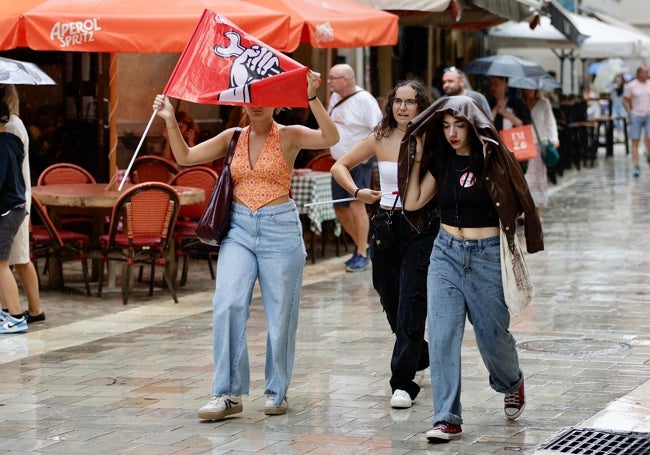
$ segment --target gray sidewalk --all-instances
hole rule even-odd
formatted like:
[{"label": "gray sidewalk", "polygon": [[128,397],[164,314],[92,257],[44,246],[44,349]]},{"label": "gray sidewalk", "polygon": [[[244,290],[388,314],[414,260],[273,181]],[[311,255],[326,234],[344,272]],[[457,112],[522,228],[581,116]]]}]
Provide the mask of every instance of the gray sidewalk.
[{"label": "gray sidewalk", "polygon": [[244,412],[223,422],[201,422],[195,411],[209,399],[212,368],[211,305],[213,283],[203,262],[193,262],[187,288],[179,290],[179,304],[175,306],[164,289],[157,288],[152,299],[139,290],[124,308],[117,292],[100,298],[51,292],[41,294],[48,318],[45,324],[31,326],[29,334],[0,336],[2,384],[0,400],[0,453],[94,454],[377,454],[381,455],[557,453],[540,447],[570,427],[650,433],[650,290],[650,169],[644,165],[640,179],[632,179],[629,159],[618,145],[614,157],[605,159],[601,151],[595,167],[569,171],[552,190],[550,207],[543,212],[546,251],[527,257],[536,289],[534,304],[511,322],[526,379],[527,407],[519,421],[507,422],[503,414],[503,396],[491,391],[469,324],[463,348],[463,438],[446,444],[429,444],[423,434],[431,427],[432,407],[428,369],[422,392],[410,410],[390,409],[389,362],[393,338],[372,286],[370,273],[344,273],[343,258],[320,259],[306,270],[293,379],[289,394],[289,414],[270,418],[262,413],[266,327],[258,295],[254,301],[248,328],[253,390],[244,400]]}]

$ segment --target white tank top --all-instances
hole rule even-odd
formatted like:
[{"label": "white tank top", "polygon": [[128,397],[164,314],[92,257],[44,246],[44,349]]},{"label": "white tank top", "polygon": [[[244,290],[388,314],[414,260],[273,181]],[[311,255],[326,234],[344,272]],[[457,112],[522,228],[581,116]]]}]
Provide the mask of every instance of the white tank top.
[{"label": "white tank top", "polygon": [[[402,208],[402,201],[397,196],[398,186],[397,181],[397,162],[385,161],[378,161],[378,165],[380,180],[380,188],[383,193],[391,193],[395,192],[395,194],[383,194],[380,201],[380,206],[392,208],[394,204],[396,209],[398,208]],[[397,197],[397,203],[394,202]]]}]

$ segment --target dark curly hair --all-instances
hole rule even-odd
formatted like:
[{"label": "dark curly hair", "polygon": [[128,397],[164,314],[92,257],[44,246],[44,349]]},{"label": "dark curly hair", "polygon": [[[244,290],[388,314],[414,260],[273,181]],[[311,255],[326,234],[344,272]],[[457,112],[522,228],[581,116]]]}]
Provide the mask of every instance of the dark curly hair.
[{"label": "dark curly hair", "polygon": [[424,111],[431,103],[427,88],[419,81],[415,80],[406,80],[404,81],[399,81],[389,93],[383,111],[383,116],[381,121],[373,130],[375,138],[379,139],[387,137],[391,134],[392,130],[397,127],[397,122],[393,114],[393,104],[396,96],[396,92],[400,87],[409,86],[416,92],[416,100],[418,104],[417,110],[418,114]]}]

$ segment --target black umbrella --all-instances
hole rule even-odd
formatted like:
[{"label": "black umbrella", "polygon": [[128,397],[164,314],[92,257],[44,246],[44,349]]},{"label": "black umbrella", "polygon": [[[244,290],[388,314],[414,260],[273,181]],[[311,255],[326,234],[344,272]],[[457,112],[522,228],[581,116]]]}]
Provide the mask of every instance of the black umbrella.
[{"label": "black umbrella", "polygon": [[463,70],[467,73],[482,74],[488,76],[494,76],[522,78],[535,77],[543,76],[548,74],[540,65],[532,61],[510,55],[499,55],[478,58],[470,62]]},{"label": "black umbrella", "polygon": [[516,77],[510,78],[508,83],[509,87],[536,90],[540,90],[551,91],[560,88],[561,84],[551,76],[547,74],[541,76],[521,78]]}]

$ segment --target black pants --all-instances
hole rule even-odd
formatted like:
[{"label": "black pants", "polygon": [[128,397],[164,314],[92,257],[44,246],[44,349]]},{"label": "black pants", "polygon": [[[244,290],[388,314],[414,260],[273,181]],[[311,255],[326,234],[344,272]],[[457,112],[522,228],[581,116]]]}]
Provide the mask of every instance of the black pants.
[{"label": "black pants", "polygon": [[438,219],[419,234],[411,229],[410,225],[399,210],[392,211],[379,208],[371,223],[371,232],[370,253],[372,262],[373,286],[378,293],[392,331],[396,336],[391,361],[391,377],[390,382],[393,393],[397,388],[405,391],[414,399],[421,389],[413,380],[417,371],[429,367],[428,345],[424,337],[427,312],[427,293],[426,286],[429,261],[433,243],[439,228]]}]

